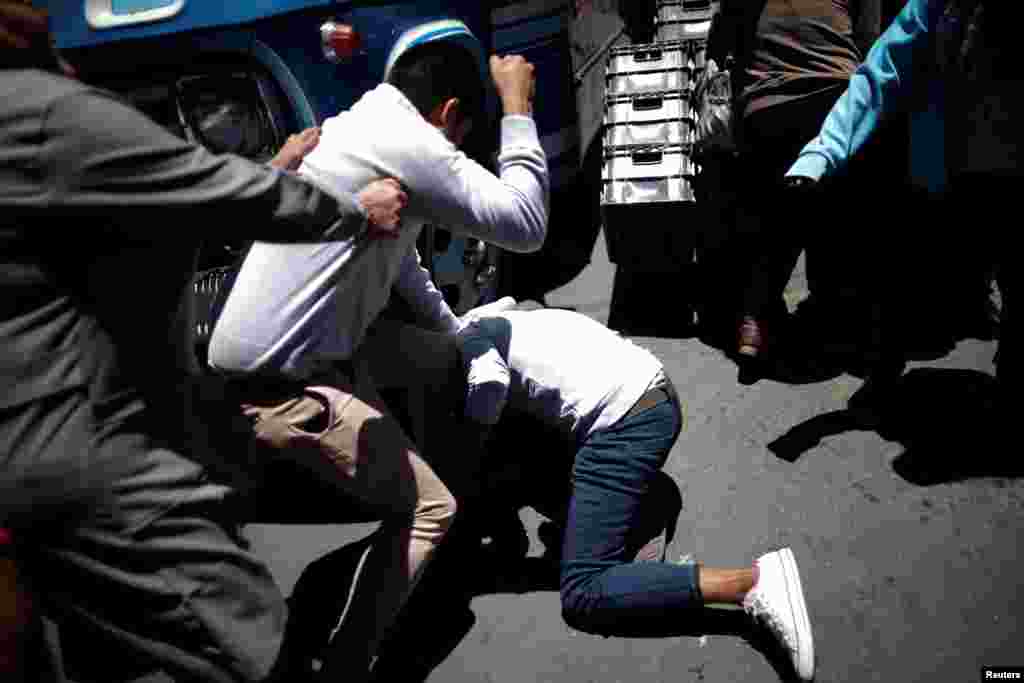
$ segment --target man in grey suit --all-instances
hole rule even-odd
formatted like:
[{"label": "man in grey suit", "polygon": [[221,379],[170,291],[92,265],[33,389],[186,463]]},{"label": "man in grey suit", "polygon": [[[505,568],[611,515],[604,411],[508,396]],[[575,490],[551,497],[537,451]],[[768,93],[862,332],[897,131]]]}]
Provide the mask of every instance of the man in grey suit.
[{"label": "man in grey suit", "polygon": [[[68,78],[53,50],[44,15],[25,3],[0,2],[0,335],[0,524],[18,541],[18,566],[28,571],[48,612],[77,627],[85,642],[111,645],[118,661],[89,652],[77,662],[66,660],[68,677],[92,680],[157,680],[260,681],[274,675],[287,614],[283,598],[265,566],[244,548],[223,505],[236,480],[254,469],[232,429],[232,416],[220,379],[196,373],[190,337],[190,288],[200,239],[312,242],[344,239],[361,231],[396,234],[406,195],[393,180],[376,180],[355,196],[331,196],[295,176],[232,156],[217,156],[173,136],[116,97]],[[43,509],[55,524],[38,525]],[[107,496],[81,495],[105,486]],[[71,501],[86,502],[85,509],[66,507]],[[237,461],[227,462],[217,454],[233,454]]]}]

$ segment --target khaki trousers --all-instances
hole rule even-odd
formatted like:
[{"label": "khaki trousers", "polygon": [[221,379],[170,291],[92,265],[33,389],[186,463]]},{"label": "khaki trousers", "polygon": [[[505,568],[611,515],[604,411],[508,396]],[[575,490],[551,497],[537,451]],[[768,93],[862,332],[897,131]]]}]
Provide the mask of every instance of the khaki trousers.
[{"label": "khaki trousers", "polygon": [[371,383],[364,379],[355,387],[350,378],[334,372],[288,397],[260,392],[242,402],[242,410],[252,421],[256,447],[270,450],[273,457],[285,457],[312,471],[322,480],[334,483],[341,492],[351,496],[382,520],[378,543],[370,551],[354,598],[332,642],[332,651],[344,651],[345,671],[337,664],[339,658],[327,656],[325,675],[343,676],[348,680],[361,680],[377,648],[451,524],[456,511],[455,500],[380,401]]}]

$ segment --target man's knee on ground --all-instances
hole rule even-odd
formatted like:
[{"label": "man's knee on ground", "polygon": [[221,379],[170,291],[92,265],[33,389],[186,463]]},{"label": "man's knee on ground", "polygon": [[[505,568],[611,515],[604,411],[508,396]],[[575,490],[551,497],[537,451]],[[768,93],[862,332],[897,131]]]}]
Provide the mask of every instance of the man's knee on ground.
[{"label": "man's knee on ground", "polygon": [[608,625],[603,622],[603,614],[600,608],[601,598],[600,593],[592,589],[595,577],[591,575],[576,578],[570,582],[563,581],[560,592],[563,619],[569,627],[582,632],[600,635],[606,631]]}]

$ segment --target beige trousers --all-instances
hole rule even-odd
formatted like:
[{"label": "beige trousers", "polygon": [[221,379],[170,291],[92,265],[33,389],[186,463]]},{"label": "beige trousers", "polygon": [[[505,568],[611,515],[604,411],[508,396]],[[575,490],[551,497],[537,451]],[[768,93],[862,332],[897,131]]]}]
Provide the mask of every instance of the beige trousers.
[{"label": "beige trousers", "polygon": [[264,397],[243,403],[242,409],[252,420],[257,446],[271,449],[275,457],[285,457],[311,469],[320,479],[334,483],[341,491],[357,499],[381,518],[380,542],[372,547],[346,617],[332,641],[345,652],[346,671],[333,671],[329,674],[358,682],[365,676],[365,669],[453,520],[456,509],[455,500],[380,401],[371,383],[361,382],[354,387],[349,379],[339,374],[290,397]]}]

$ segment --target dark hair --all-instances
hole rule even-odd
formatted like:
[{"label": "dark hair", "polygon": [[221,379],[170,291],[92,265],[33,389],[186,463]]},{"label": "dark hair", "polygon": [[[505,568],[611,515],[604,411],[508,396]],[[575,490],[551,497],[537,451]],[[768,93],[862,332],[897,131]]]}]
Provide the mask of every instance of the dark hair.
[{"label": "dark hair", "polygon": [[461,119],[477,119],[483,110],[484,91],[477,59],[465,48],[447,41],[436,41],[412,48],[397,60],[387,80],[405,95],[425,118],[438,106],[451,98],[457,98],[460,102]]}]

